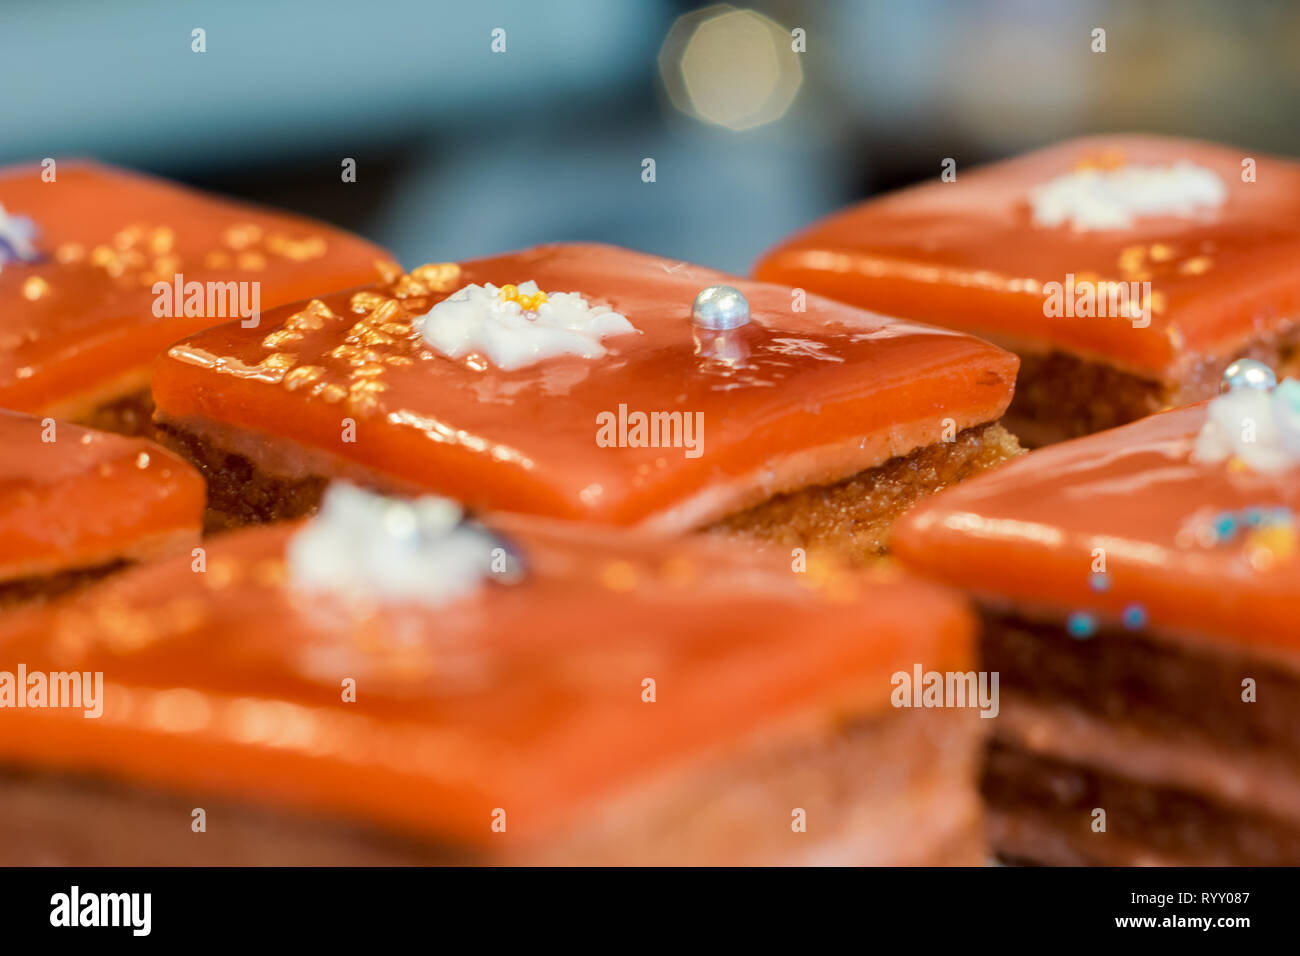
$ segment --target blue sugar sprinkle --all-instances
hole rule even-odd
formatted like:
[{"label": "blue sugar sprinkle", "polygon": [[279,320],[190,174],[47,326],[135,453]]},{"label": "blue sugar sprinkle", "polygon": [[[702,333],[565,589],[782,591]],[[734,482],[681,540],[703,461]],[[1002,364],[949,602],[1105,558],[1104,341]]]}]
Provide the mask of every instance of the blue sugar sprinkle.
[{"label": "blue sugar sprinkle", "polygon": [[1224,512],[1215,517],[1213,528],[1217,538],[1222,541],[1229,540],[1235,535],[1237,528],[1236,516],[1229,512]]},{"label": "blue sugar sprinkle", "polygon": [[1130,604],[1123,609],[1122,620],[1125,627],[1131,630],[1138,630],[1146,626],[1147,616],[1145,610],[1140,604]]},{"label": "blue sugar sprinkle", "polygon": [[1067,632],[1076,639],[1088,639],[1095,633],[1097,625],[1093,616],[1087,612],[1077,611],[1070,614],[1066,623]]}]

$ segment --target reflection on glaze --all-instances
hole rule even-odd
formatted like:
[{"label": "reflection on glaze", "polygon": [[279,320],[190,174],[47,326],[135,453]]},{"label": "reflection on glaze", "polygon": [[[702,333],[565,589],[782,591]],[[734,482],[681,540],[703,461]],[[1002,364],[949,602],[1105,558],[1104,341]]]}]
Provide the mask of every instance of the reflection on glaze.
[{"label": "reflection on glaze", "polygon": [[457,429],[431,416],[423,416],[405,408],[388,414],[387,420],[392,424],[415,427],[430,439],[441,444],[457,445],[480,454],[484,454],[493,461],[513,463],[526,470],[531,470],[535,464],[529,457],[510,447],[492,442],[461,429]]}]

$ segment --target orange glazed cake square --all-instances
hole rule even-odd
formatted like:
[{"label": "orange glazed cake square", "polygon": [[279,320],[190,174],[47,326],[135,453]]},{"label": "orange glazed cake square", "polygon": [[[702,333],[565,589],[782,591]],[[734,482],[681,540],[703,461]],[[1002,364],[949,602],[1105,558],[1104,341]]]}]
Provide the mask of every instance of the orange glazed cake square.
[{"label": "orange glazed cake square", "polygon": [[1203,142],[1142,135],[1108,135],[1083,138],[1001,162],[889,194],[830,216],[778,245],[755,268],[757,278],[804,288],[857,305],[980,335],[1017,352],[1023,364],[1006,425],[1030,445],[1043,444],[1122,424],[1167,407],[1211,397],[1223,369],[1239,356],[1263,360],[1285,373],[1295,368],[1300,291],[1300,163]]},{"label": "orange glazed cake square", "polygon": [[371,284],[391,266],[391,257],[378,246],[310,219],[209,196],[152,177],[81,161],[62,161],[52,169],[21,165],[0,170],[0,407],[68,419],[130,434],[147,428],[149,420],[148,368],[157,354],[178,337],[233,318],[253,323],[258,312],[326,290]]},{"label": "orange glazed cake square", "polygon": [[205,498],[203,478],[185,462],[152,442],[94,431],[48,418],[41,420],[0,409],[0,609],[66,591],[132,563],[188,550],[199,541]]},{"label": "orange glazed cake square", "polygon": [[1000,470],[936,496],[905,518],[895,531],[895,553],[910,568],[972,593],[983,610],[982,667],[999,673],[1003,699],[983,784],[996,852],[1009,859],[1058,864],[1300,865],[1300,558],[1295,517],[1300,504],[1300,382],[1288,378],[1274,390],[1239,388],[1213,400],[1165,412],[1126,426],[1034,452]]},{"label": "orange glazed cake square", "polygon": [[794,545],[829,546],[860,556],[881,551],[894,516],[922,495],[1017,454],[1016,442],[995,423],[1011,398],[1016,357],[973,337],[905,322],[675,261],[604,246],[565,243],[472,262],[423,266],[389,284],[327,296],[271,313],[260,330],[231,323],[185,338],[160,358],[153,377],[158,426],[167,441],[193,459],[208,477],[215,523],[259,522],[310,513],[329,477],[341,476],[386,491],[430,490],[477,507],[673,532],[704,527]]},{"label": "orange glazed cake square", "polygon": [[[61,602],[0,618],[0,863],[229,864],[547,863],[552,864],[981,864],[985,858],[975,780],[986,704],[997,705],[972,669],[972,619],[957,595],[886,568],[851,573],[830,562],[804,573],[733,543],[694,537],[670,539],[526,516],[470,522],[446,499],[397,500],[337,484],[314,520],[238,531],[210,542],[203,568],[186,558],[134,570]],[[30,687],[75,672],[92,694],[53,708],[5,704],[4,681],[22,662]],[[914,673],[963,680],[971,695],[955,707],[917,706],[900,688]],[[194,836],[195,807],[203,809],[206,831]]]}]

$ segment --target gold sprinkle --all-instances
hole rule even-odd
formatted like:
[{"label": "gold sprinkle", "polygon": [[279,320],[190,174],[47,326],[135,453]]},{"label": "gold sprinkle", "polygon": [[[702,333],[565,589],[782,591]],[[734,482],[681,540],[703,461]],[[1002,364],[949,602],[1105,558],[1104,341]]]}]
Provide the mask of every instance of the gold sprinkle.
[{"label": "gold sprinkle", "polygon": [[304,310],[290,316],[286,321],[284,327],[293,330],[318,330],[324,327],[325,321],[322,316],[314,312]]},{"label": "gold sprinkle", "polygon": [[400,266],[390,260],[375,260],[374,265],[381,278],[384,283],[392,283],[397,281],[403,274]]},{"label": "gold sprinkle", "polygon": [[1149,252],[1150,259],[1155,262],[1164,262],[1170,260],[1174,255],[1174,250],[1170,245],[1157,243],[1151,245]]},{"label": "gold sprinkle", "polygon": [[105,245],[98,245],[91,251],[91,263],[96,266],[104,267],[115,261],[117,257],[115,252],[109,247]]},{"label": "gold sprinkle", "polygon": [[397,301],[390,299],[377,306],[369,315],[367,319],[371,324],[380,325],[397,319],[401,313],[401,306]]},{"label": "gold sprinkle", "polygon": [[393,294],[401,300],[412,296],[420,296],[427,295],[430,291],[424,284],[406,274],[400,278],[393,287]]},{"label": "gold sprinkle", "polygon": [[376,395],[388,389],[384,383],[374,380],[364,379],[352,383],[348,390],[350,402],[360,411],[372,411],[378,406]]},{"label": "gold sprinkle", "polygon": [[395,345],[396,341],[391,337],[373,329],[365,329],[356,334],[356,338],[359,343],[366,346],[385,345]]},{"label": "gold sprinkle", "polygon": [[330,352],[331,357],[341,359],[354,366],[358,366],[381,361],[383,356],[371,349],[364,349],[352,344],[346,344],[337,347]]},{"label": "gold sprinkle", "polygon": [[1188,275],[1197,275],[1205,273],[1211,268],[1213,263],[1211,258],[1204,256],[1199,256],[1187,260],[1180,265],[1179,269],[1180,273]]},{"label": "gold sprinkle", "polygon": [[49,291],[49,284],[44,278],[37,276],[33,276],[26,279],[22,286],[22,296],[29,301],[36,301]]},{"label": "gold sprinkle", "polygon": [[252,223],[244,223],[229,227],[224,234],[225,244],[232,249],[239,250],[245,249],[262,238],[263,230],[259,225]]},{"label": "gold sprinkle", "polygon": [[300,332],[287,329],[281,329],[268,334],[262,341],[263,346],[267,348],[280,348],[281,346],[291,344],[302,340],[303,336]]},{"label": "gold sprinkle", "polygon": [[133,225],[120,230],[114,237],[113,241],[117,248],[124,251],[135,245],[142,237],[144,233],[144,227],[139,225]]},{"label": "gold sprinkle", "polygon": [[204,262],[205,266],[212,269],[223,269],[230,268],[233,263],[233,259],[227,251],[220,250],[210,252],[205,255]]},{"label": "gold sprinkle", "polygon": [[293,369],[284,377],[283,386],[291,392],[304,386],[316,383],[324,376],[325,371],[321,366],[305,365]]},{"label": "gold sprinkle", "polygon": [[319,387],[312,393],[318,395],[322,400],[332,404],[340,402],[348,396],[348,391],[342,386],[335,384],[328,384]]},{"label": "gold sprinkle", "polygon": [[390,299],[373,291],[366,290],[355,293],[350,300],[350,309],[355,313],[362,314],[367,313],[377,308]]},{"label": "gold sprinkle", "polygon": [[337,319],[338,317],[329,307],[326,303],[319,299],[312,299],[307,304],[306,309],[325,318]]},{"label": "gold sprinkle", "polygon": [[629,561],[618,560],[609,562],[601,570],[601,582],[608,589],[622,592],[629,591],[635,588],[637,584],[637,570]]},{"label": "gold sprinkle", "polygon": [[382,325],[381,329],[384,333],[395,336],[409,336],[412,332],[412,327],[409,323],[390,322]]},{"label": "gold sprinkle", "polygon": [[1126,274],[1139,271],[1144,264],[1147,252],[1146,248],[1139,245],[1125,247],[1121,252],[1118,261],[1120,271]]},{"label": "gold sprinkle", "polygon": [[422,265],[412,270],[411,277],[421,283],[432,291],[450,291],[453,283],[459,278],[461,270],[456,263],[445,262],[441,263],[430,263]]},{"label": "gold sprinkle", "polygon": [[236,265],[238,269],[253,271],[259,271],[265,268],[266,264],[266,260],[265,256],[258,252],[252,251],[246,251],[238,254],[236,258]]},{"label": "gold sprinkle", "polygon": [[276,352],[265,357],[259,364],[262,367],[270,369],[287,370],[293,367],[297,361],[297,356],[292,354],[280,352]]},{"label": "gold sprinkle", "polygon": [[319,236],[311,236],[301,240],[297,240],[280,233],[273,233],[266,239],[266,248],[272,253],[296,261],[305,261],[323,256],[327,247],[324,239]]},{"label": "gold sprinkle", "polygon": [[153,271],[160,275],[175,275],[180,269],[180,261],[179,257],[172,255],[162,255],[154,259],[152,266]]},{"label": "gold sprinkle", "polygon": [[75,243],[64,243],[57,247],[55,256],[58,262],[64,264],[68,264],[81,261],[85,256],[85,249],[81,244]]},{"label": "gold sprinkle", "polygon": [[156,227],[149,235],[149,243],[150,251],[155,255],[163,255],[171,252],[174,244],[175,234],[171,227]]},{"label": "gold sprinkle", "polygon": [[386,365],[393,366],[409,366],[414,364],[413,359],[406,356],[393,355],[384,357],[383,361]]}]

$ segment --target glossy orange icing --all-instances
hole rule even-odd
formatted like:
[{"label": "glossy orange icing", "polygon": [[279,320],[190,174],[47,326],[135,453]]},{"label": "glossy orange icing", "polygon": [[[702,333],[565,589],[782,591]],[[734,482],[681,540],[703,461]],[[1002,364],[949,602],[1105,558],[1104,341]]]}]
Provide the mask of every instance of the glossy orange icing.
[{"label": "glossy orange icing", "polygon": [[205,499],[204,479],[188,464],[151,442],[102,433],[63,422],[46,421],[0,410],[0,582],[63,570],[95,566],[118,558],[141,557],[160,548],[198,542]]},{"label": "glossy orange icing", "polygon": [[[898,522],[892,537],[893,554],[915,569],[976,594],[1065,615],[1079,610],[1116,623],[1130,604],[1144,609],[1148,631],[1203,636],[1300,655],[1300,559],[1281,550],[1266,567],[1252,562],[1246,535],[1214,546],[1198,539],[1197,529],[1218,514],[1257,507],[1300,509],[1300,471],[1265,476],[1222,464],[1191,461],[1192,441],[1206,418],[1205,402],[1157,415],[1126,426],[1038,451],[929,499]],[[1095,549],[1102,549],[1107,588],[1100,592],[1094,588]]]},{"label": "glossy orange icing", "polygon": [[153,283],[182,273],[186,281],[259,282],[262,310],[326,290],[361,285],[378,279],[376,260],[392,261],[381,248],[337,229],[300,217],[213,197],[146,176],[84,162],[59,161],[54,182],[42,182],[40,166],[0,169],[0,201],[9,215],[30,217],[39,231],[35,245],[45,258],[37,263],[9,262],[0,267],[0,408],[75,416],[87,398],[142,387],[148,364],[171,340],[226,319],[218,316],[155,317]]},{"label": "glossy orange icing", "polygon": [[[970,667],[971,620],[953,594],[888,569],[862,576],[830,571],[793,573],[789,566],[703,539],[651,540],[612,530],[519,518],[491,522],[523,555],[527,573],[517,585],[489,581],[480,593],[439,608],[352,609],[286,585],[285,544],[296,528],[280,524],[211,540],[203,573],[187,558],[139,569],[38,613],[23,611],[0,620],[0,670],[102,671],[105,682],[103,716],[85,720],[80,710],[0,708],[0,762],[107,775],[145,785],[356,818],[434,839],[505,853],[576,823],[603,800],[763,732],[776,739],[888,709],[892,674],[915,666],[943,671]],[[506,810],[506,834],[490,830],[495,808]],[[647,677],[655,682],[655,703],[642,701]],[[355,680],[355,702],[342,700],[348,678]]]},{"label": "glossy orange icing", "polygon": [[[1200,356],[1229,355],[1244,342],[1300,315],[1300,275],[1294,267],[1300,245],[1300,163],[1195,141],[1148,136],[1089,136],[971,171],[958,167],[955,182],[934,181],[874,199],[831,216],[778,245],[754,268],[757,278],[803,287],[854,304],[992,337],[1026,351],[1058,349],[1102,360],[1132,372],[1173,381],[1189,374]],[[1035,226],[1031,218],[1029,191],[1086,163],[1110,162],[1167,167],[1182,159],[1217,172],[1228,189],[1226,202],[1206,218],[1140,217],[1132,228],[1084,232]],[[1124,317],[1044,317],[1044,283],[1065,283],[1067,272],[1096,281],[1150,281],[1152,297],[1151,325],[1139,329]],[[1243,160],[1254,161],[1254,182],[1243,182]]]},{"label": "glossy orange icing", "polygon": [[[228,324],[185,339],[157,363],[153,390],[161,421],[209,423],[292,442],[360,464],[402,484],[425,487],[480,507],[628,525],[646,522],[679,529],[794,486],[834,480],[940,439],[945,431],[998,419],[1011,397],[1016,357],[974,338],[870,314],[811,296],[802,312],[789,288],[746,281],[688,264],[604,246],[554,245],[464,264],[422,267],[426,285],[408,277],[358,295],[340,294],[268,315],[258,331]],[[451,292],[472,283],[516,284],[530,280],[551,291],[575,291],[626,316],[640,333],[605,338],[603,359],[562,356],[507,373],[484,361],[449,361],[428,349],[410,323]],[[618,415],[621,405],[630,412],[674,411],[703,416],[703,453],[691,458],[682,447],[602,447],[597,441],[598,415]],[[701,288],[723,282],[739,287],[749,300],[754,321],[733,333],[701,333],[691,323],[691,305]],[[355,421],[355,442],[342,439],[343,420]]]}]

